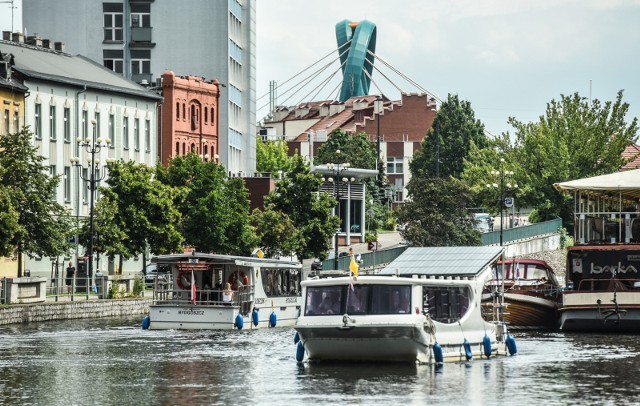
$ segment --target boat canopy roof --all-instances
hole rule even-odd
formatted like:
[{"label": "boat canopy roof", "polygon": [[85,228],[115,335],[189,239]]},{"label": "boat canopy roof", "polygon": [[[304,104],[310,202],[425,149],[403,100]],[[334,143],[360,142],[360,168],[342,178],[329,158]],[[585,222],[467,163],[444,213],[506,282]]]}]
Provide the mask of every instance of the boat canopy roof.
[{"label": "boat canopy roof", "polygon": [[467,277],[480,275],[491,264],[497,261],[503,252],[503,247],[497,246],[463,247],[410,247],[381,271],[378,275],[389,275],[410,276],[414,275],[437,276],[462,276]]},{"label": "boat canopy roof", "polygon": [[302,264],[292,261],[288,261],[277,259],[227,255],[216,254],[198,253],[194,252],[188,253],[161,255],[157,256],[151,259],[151,263],[171,264],[181,262],[196,262],[234,265],[250,267],[259,267],[266,268],[270,267],[298,269],[302,269]]}]

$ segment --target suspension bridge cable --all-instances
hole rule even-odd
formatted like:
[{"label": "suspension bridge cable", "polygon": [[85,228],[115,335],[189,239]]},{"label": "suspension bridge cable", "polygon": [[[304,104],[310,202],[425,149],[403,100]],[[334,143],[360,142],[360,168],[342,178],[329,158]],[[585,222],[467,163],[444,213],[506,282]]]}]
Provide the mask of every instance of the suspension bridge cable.
[{"label": "suspension bridge cable", "polygon": [[[309,69],[322,61],[334,53],[334,52],[338,51],[341,47],[332,51],[324,56],[320,59],[310,65],[295,75],[288,79],[279,86],[283,86],[295,78]],[[256,98],[256,102],[262,99],[270,94],[270,92],[267,92],[267,93],[261,96],[257,99]],[[350,44],[352,40],[351,39],[342,46]]]},{"label": "suspension bridge cable", "polygon": [[[338,69],[333,72],[328,78],[323,81],[313,89],[306,95],[301,99],[301,102],[305,100],[315,100],[315,98],[326,85],[337,73],[341,70],[342,66],[339,66]],[[320,89],[316,92],[314,96],[309,99],[307,99],[315,90],[319,88],[320,86]]]},{"label": "suspension bridge cable", "polygon": [[[281,96],[288,93],[292,90],[297,89],[295,92],[285,99],[282,103],[284,103],[287,101],[302,89],[306,84],[301,87],[297,86],[306,81],[307,83],[312,80],[319,75],[322,71],[326,70],[332,63],[339,59],[340,56],[337,57],[330,62],[317,70],[294,85],[288,89],[281,93]],[[268,106],[271,102],[270,101],[260,107],[256,112],[261,111]],[[311,80],[310,78],[313,76]]]}]

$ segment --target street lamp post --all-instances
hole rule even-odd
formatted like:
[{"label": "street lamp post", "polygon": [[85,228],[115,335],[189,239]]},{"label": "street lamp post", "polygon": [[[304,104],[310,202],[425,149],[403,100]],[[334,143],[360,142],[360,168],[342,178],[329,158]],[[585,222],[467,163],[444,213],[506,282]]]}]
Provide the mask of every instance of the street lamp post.
[{"label": "street lamp post", "polygon": [[[337,159],[337,163],[328,163],[327,168],[332,172],[333,176],[328,179],[329,181],[334,183],[334,194],[337,200],[337,208],[336,212],[338,217],[340,221],[340,225],[342,225],[342,219],[340,215],[340,177],[344,171],[350,167],[349,163],[340,163],[341,159],[340,150],[336,150]],[[334,265],[334,269],[338,270],[339,238],[339,233],[342,227],[338,227],[335,234],[335,246]],[[344,182],[349,181],[345,177]]]},{"label": "street lamp post", "polygon": [[[94,196],[97,184],[106,177],[106,171],[101,174],[96,174],[101,160],[95,156],[99,154],[103,146],[109,145],[111,141],[108,137],[104,139],[100,137],[96,139],[96,120],[92,118],[91,123],[93,127],[93,133],[92,138],[87,137],[84,141],[81,137],[76,138],[80,147],[85,147],[86,151],[91,155],[88,160],[90,167],[90,174],[88,178],[85,178],[80,170],[80,177],[84,180],[89,182],[90,194],[90,212],[89,235],[88,272],[89,279],[93,274],[94,237]],[[79,157],[73,157],[69,159],[73,165],[79,168],[83,167]],[[108,158],[106,163],[110,163],[114,161]]]},{"label": "street lamp post", "polygon": [[514,172],[512,171],[504,171],[504,158],[501,158],[500,163],[500,170],[491,170],[491,175],[499,178],[499,184],[494,183],[490,184],[486,184],[487,188],[493,188],[498,189],[499,193],[500,217],[500,246],[504,245],[503,244],[503,220],[505,201],[505,191],[512,191],[518,188],[518,184],[505,183],[507,178],[513,176]]}]

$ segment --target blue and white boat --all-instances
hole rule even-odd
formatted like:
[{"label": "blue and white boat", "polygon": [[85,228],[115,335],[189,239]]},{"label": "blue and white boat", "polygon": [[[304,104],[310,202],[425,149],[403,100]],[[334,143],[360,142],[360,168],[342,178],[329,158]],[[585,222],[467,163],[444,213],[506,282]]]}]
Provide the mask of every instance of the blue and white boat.
[{"label": "blue and white boat", "polygon": [[516,353],[515,341],[507,333],[507,327],[503,320],[502,295],[498,288],[491,303],[484,311],[481,302],[484,285],[496,275],[496,263],[503,253],[502,247],[415,247],[407,250],[375,276],[343,277],[310,279],[302,282],[302,305],[301,314],[294,327],[297,332],[298,347],[296,357],[300,361],[306,358],[310,361],[403,361],[437,364],[448,361],[462,361]]},{"label": "blue and white boat", "polygon": [[[143,320],[143,328],[156,329],[234,329],[285,326],[293,326],[300,311],[302,268],[300,263],[275,259],[198,253],[197,252],[157,256],[151,260],[159,266],[169,266],[172,272],[167,279],[157,279],[154,284],[154,299],[150,307],[149,315]],[[232,294],[223,290],[226,283],[230,283]],[[225,301],[230,295],[231,301]]]}]

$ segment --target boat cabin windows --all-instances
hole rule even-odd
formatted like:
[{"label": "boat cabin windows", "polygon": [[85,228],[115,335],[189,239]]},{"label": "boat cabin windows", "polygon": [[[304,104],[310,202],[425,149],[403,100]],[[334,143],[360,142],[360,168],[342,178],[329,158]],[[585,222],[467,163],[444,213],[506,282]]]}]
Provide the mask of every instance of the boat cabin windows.
[{"label": "boat cabin windows", "polygon": [[471,294],[471,290],[467,287],[425,287],[423,298],[424,313],[429,315],[431,319],[438,322],[451,324],[456,323],[466,314],[469,309]]},{"label": "boat cabin windows", "polygon": [[291,269],[277,269],[261,268],[261,277],[265,293],[267,297],[290,296],[296,296],[300,294],[301,289],[300,285],[301,279],[301,273],[299,270]]},{"label": "boat cabin windows", "polygon": [[353,315],[362,314],[411,314],[411,285],[354,285],[353,290],[344,284],[336,286],[320,286],[307,288],[306,295],[305,315],[328,315],[348,313]]}]

